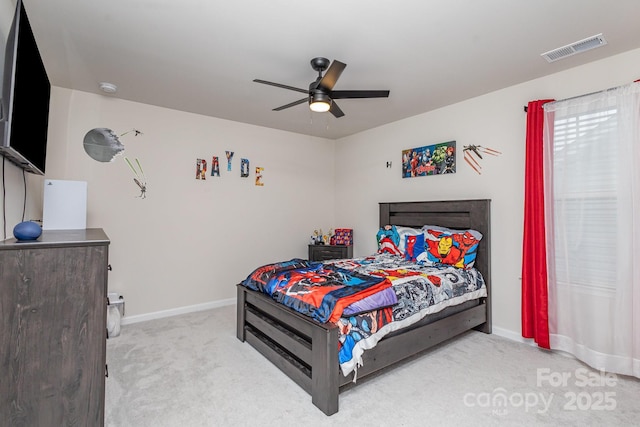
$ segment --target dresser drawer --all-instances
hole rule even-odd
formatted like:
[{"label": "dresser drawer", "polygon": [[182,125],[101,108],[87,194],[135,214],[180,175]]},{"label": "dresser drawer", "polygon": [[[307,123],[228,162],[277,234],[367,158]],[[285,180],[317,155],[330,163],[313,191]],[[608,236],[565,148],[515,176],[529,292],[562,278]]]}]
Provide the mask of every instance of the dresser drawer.
[{"label": "dresser drawer", "polygon": [[336,259],[344,259],[353,257],[353,246],[339,245],[309,245],[309,261],[322,261]]}]

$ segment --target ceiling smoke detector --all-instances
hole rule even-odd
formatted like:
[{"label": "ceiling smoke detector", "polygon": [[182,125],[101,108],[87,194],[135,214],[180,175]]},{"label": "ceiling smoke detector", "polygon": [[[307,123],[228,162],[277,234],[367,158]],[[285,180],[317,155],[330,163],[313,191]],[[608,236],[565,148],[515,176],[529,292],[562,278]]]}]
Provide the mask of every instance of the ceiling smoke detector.
[{"label": "ceiling smoke detector", "polygon": [[99,84],[99,88],[104,92],[108,94],[112,94],[116,92],[118,87],[114,84],[106,82],[102,82]]},{"label": "ceiling smoke detector", "polygon": [[580,53],[606,45],[607,43],[601,32],[600,34],[593,36],[541,54],[542,57],[550,63]]}]

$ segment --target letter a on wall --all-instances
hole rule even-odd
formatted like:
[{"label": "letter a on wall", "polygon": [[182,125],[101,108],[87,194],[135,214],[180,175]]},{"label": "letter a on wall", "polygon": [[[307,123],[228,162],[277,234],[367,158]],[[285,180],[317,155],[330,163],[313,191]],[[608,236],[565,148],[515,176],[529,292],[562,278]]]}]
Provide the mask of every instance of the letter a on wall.
[{"label": "letter a on wall", "polygon": [[213,156],[212,159],[211,176],[220,176],[219,163],[218,157],[217,156]]}]

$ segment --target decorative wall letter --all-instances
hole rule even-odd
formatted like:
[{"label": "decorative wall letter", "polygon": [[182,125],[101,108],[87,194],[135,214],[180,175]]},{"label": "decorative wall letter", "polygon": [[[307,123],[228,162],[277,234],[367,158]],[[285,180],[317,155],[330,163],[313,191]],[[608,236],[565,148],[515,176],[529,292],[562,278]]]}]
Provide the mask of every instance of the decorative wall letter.
[{"label": "decorative wall letter", "polygon": [[211,176],[220,176],[219,163],[218,157],[217,156],[213,156],[212,159],[212,165],[211,172]]},{"label": "decorative wall letter", "polygon": [[242,158],[241,161],[241,177],[248,177],[249,175],[249,160],[244,158]]},{"label": "decorative wall letter", "polygon": [[206,160],[202,159],[197,159],[196,166],[196,179],[206,180],[206,177],[207,164]]},{"label": "decorative wall letter", "polygon": [[258,186],[264,186],[262,173],[264,169],[263,167],[256,167],[255,172],[255,185]]},{"label": "decorative wall letter", "polygon": [[228,162],[227,167],[227,171],[231,171],[232,169],[232,165],[231,161],[233,157],[234,153],[235,152],[229,151],[225,151]]}]

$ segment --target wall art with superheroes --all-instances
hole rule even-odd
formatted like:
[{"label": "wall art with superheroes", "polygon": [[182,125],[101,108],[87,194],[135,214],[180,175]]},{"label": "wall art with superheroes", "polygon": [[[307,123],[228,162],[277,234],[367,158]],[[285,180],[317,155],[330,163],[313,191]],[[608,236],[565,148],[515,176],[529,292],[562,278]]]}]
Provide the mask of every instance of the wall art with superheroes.
[{"label": "wall art with superheroes", "polygon": [[450,141],[442,143],[404,150],[402,152],[402,177],[404,178],[455,173],[456,171],[456,141]]}]

